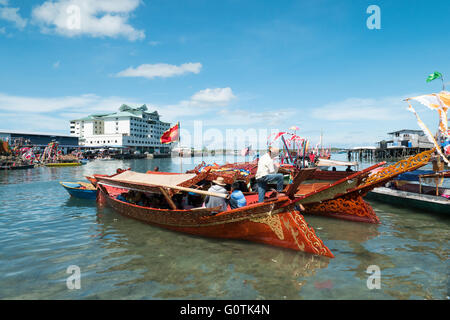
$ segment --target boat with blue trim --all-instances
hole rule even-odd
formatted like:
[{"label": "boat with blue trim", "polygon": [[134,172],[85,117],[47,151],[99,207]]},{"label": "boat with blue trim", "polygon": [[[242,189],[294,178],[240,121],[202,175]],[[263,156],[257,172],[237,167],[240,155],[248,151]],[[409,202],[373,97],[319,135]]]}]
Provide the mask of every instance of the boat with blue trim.
[{"label": "boat with blue trim", "polygon": [[96,199],[97,191],[95,187],[90,183],[84,182],[60,182],[60,183],[67,191],[72,197],[94,200]]}]

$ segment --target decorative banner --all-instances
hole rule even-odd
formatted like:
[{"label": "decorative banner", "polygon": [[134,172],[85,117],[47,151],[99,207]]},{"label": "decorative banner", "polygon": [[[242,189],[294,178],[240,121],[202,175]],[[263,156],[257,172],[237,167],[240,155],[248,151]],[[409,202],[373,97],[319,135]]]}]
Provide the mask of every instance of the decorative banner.
[{"label": "decorative banner", "polygon": [[448,137],[448,125],[447,112],[450,107],[450,93],[445,91],[440,92],[442,93],[436,94],[431,94],[419,96],[417,97],[407,98],[406,101],[415,100],[419,102],[427,107],[432,110],[436,110],[438,113],[440,121],[439,125],[439,129],[442,134],[446,137]]},{"label": "decorative banner", "polygon": [[409,106],[408,110],[413,113],[414,113],[417,119],[418,124],[421,128],[425,134],[428,140],[435,146],[436,150],[438,153],[449,166],[450,164],[450,163],[446,156],[443,154],[439,145],[434,138],[433,134],[430,131],[423,122],[409,102],[408,101]]}]

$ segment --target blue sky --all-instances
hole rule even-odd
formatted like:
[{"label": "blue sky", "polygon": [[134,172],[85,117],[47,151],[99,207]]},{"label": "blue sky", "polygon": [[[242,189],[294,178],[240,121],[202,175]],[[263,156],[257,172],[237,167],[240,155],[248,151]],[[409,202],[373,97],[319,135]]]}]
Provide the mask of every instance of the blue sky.
[{"label": "blue sky", "polygon": [[[37,1],[0,0],[0,129],[63,133],[69,133],[69,120],[95,112],[114,111],[124,102],[136,106],[145,103],[152,109],[157,109],[165,121],[181,121],[183,128],[192,132],[194,120],[202,121],[204,130],[213,129],[223,132],[227,129],[284,130],[294,125],[301,127],[297,134],[310,138],[314,144],[323,129],[325,145],[343,146],[370,145],[386,137],[387,132],[404,128],[419,129],[403,98],[441,90],[440,79],[426,84],[427,75],[438,70],[450,81],[448,1],[352,1],[348,0],[282,1],[195,0],[187,1],[112,0],[106,1],[69,0]],[[370,15],[366,11],[370,5],[378,5],[381,11],[381,29],[367,29],[366,22]],[[437,116],[424,107],[418,105],[416,109],[432,130],[437,129]],[[69,6],[80,8],[80,24],[68,30]]]}]

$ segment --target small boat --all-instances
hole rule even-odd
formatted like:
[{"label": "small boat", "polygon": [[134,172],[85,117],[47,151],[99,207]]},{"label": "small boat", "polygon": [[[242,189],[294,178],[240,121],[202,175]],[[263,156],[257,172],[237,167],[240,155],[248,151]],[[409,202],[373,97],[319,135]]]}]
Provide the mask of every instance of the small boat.
[{"label": "small boat", "polygon": [[[296,203],[310,195],[306,195],[295,199],[294,194],[298,184],[309,176],[316,169],[306,169],[296,176],[293,182],[286,190],[286,195],[277,196],[262,203],[258,203],[258,194],[246,194],[247,205],[237,209],[230,209],[214,214],[212,213],[219,208],[191,207],[183,207],[175,198],[180,197],[185,197],[187,193],[224,197],[227,195],[212,193],[201,189],[202,184],[191,186],[198,179],[196,174],[163,174],[139,173],[128,170],[112,176],[94,175],[99,191],[97,200],[100,205],[108,205],[124,216],[167,229],[205,237],[247,240],[291,249],[329,257],[334,257],[330,250],[325,246],[312,228],[308,226],[300,212],[296,210]],[[152,198],[156,197],[164,202],[164,206],[136,204],[127,201],[122,195],[130,191],[148,195]],[[190,189],[182,185],[191,185]]]},{"label": "small boat", "polygon": [[96,189],[92,184],[84,182],[60,182],[60,183],[72,197],[86,199],[94,200],[96,199],[97,191]]},{"label": "small boat", "polygon": [[34,168],[34,164],[23,164],[15,165],[11,163],[5,163],[7,164],[3,164],[0,166],[0,170],[14,170],[29,169]]},{"label": "small boat", "polygon": [[50,167],[58,167],[75,166],[79,166],[83,164],[79,162],[73,162],[71,163],[46,163],[45,166]]},{"label": "small boat", "polygon": [[[437,172],[421,170],[417,170],[400,176],[397,180],[393,181],[386,187],[379,187],[372,190],[367,194],[366,198],[387,203],[405,208],[413,208],[424,211],[446,214],[450,214],[450,188],[440,187],[439,184],[446,178],[450,178],[450,171]],[[435,182],[435,186],[424,186],[423,184],[427,179],[430,182]]]}]

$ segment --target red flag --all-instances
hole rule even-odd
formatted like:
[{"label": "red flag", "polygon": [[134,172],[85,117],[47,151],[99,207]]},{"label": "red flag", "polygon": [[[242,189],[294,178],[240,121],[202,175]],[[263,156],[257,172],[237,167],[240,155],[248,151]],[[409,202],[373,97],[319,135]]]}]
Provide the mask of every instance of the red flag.
[{"label": "red flag", "polygon": [[177,123],[177,124],[169,129],[165,132],[163,134],[160,138],[160,142],[163,144],[165,144],[173,142],[178,140],[179,138],[179,123]]}]

